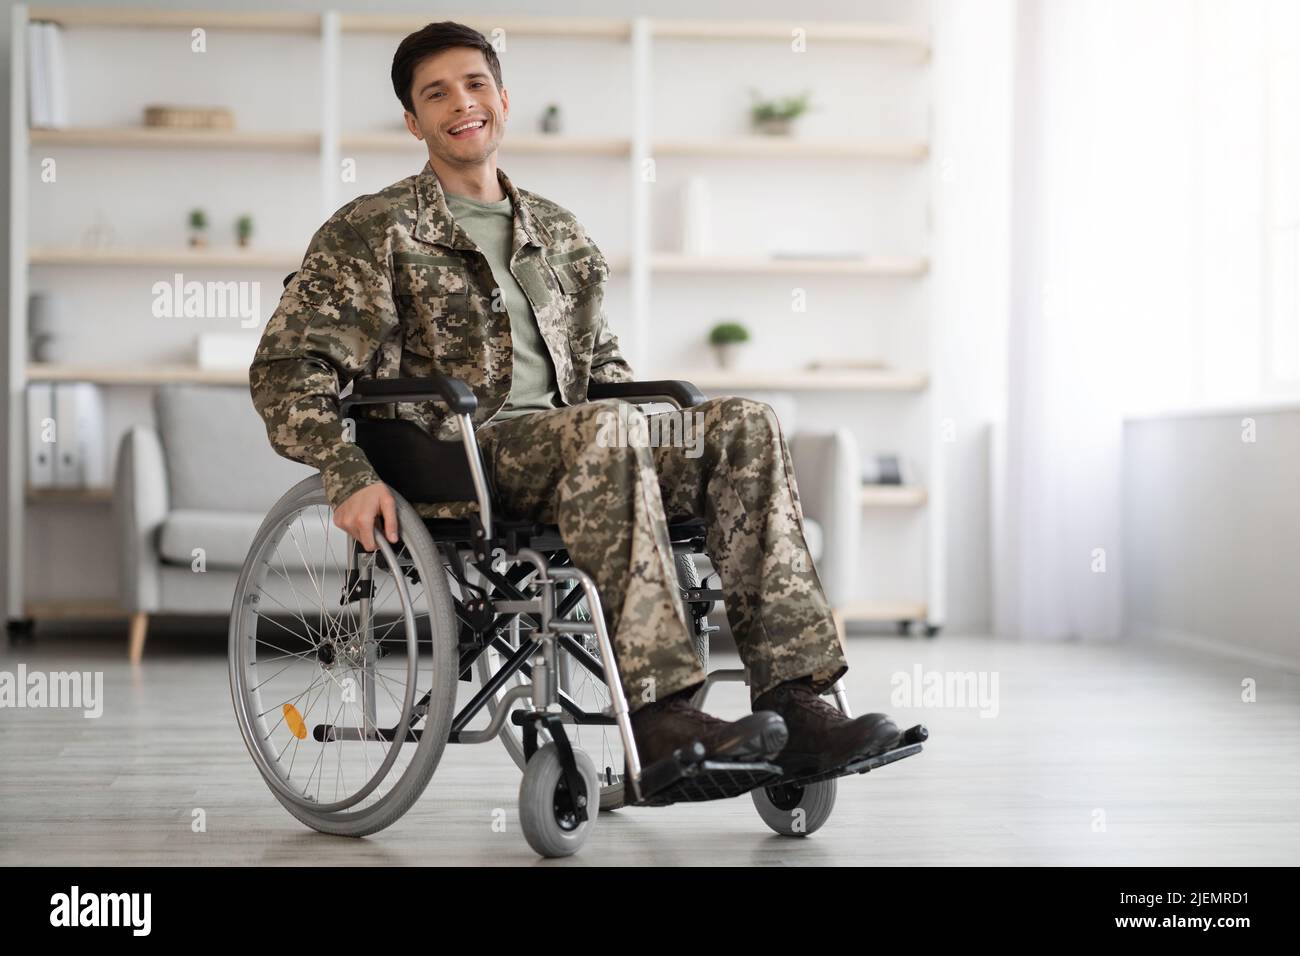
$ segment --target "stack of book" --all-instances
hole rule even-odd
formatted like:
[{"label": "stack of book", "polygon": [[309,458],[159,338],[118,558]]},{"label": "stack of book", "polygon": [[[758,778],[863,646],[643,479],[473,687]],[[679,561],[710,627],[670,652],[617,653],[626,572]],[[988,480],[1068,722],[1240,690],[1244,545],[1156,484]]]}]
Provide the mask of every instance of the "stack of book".
[{"label": "stack of book", "polygon": [[104,413],[100,389],[95,384],[80,382],[37,382],[28,384],[28,458],[27,481],[30,488],[102,488],[108,484]]},{"label": "stack of book", "polygon": [[65,128],[68,124],[63,45],[60,26],[52,22],[34,21],[28,24],[28,52],[29,126],[33,128]]}]

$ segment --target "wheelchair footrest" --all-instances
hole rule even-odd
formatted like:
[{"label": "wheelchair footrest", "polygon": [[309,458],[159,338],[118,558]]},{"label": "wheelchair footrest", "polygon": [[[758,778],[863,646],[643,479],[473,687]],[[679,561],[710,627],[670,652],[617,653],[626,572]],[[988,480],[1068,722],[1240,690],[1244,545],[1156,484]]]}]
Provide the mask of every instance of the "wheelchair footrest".
[{"label": "wheelchair footrest", "polygon": [[928,739],[928,729],[923,725],[916,725],[904,731],[900,736],[897,747],[875,756],[857,758],[840,767],[811,774],[796,775],[780,779],[776,784],[785,786],[789,785],[804,786],[821,781],[854,774],[862,774],[921,752],[923,742]]},{"label": "wheelchair footrest", "polygon": [[741,795],[759,787],[770,785],[780,778],[781,769],[775,765],[764,761],[746,762],[714,761],[703,759],[704,749],[698,742],[691,748],[682,748],[642,770],[641,781],[641,800],[634,805],[647,806],[662,806],[682,802],[697,802],[729,798]]}]

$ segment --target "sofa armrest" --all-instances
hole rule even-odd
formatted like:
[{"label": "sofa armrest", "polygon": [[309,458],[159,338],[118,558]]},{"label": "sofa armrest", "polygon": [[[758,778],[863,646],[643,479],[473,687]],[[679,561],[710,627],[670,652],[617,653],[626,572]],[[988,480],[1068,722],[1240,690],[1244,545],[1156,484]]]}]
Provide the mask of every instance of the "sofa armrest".
[{"label": "sofa armrest", "polygon": [[127,431],[119,445],[114,486],[113,513],[118,545],[121,606],[129,612],[157,612],[161,602],[161,573],[157,539],[159,529],[170,510],[168,482],[163,450],[157,432],[150,428],[136,426]]},{"label": "sofa armrest", "polygon": [[833,608],[850,600],[855,592],[860,540],[860,465],[856,440],[850,430],[842,428],[827,432],[798,431],[788,439],[801,504],[805,519],[813,519],[821,526],[823,538],[822,555],[817,564],[818,574]]}]

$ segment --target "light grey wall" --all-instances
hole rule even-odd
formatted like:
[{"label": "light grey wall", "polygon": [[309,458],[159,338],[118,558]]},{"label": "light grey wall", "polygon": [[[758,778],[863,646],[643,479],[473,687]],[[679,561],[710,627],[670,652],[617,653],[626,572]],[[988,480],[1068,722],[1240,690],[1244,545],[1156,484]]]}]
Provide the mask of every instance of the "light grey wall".
[{"label": "light grey wall", "polygon": [[[1300,666],[1300,423],[1299,407],[1285,410],[1244,409],[1131,420],[1124,426],[1124,574],[1127,631],[1136,638],[1168,638],[1246,651]],[[1244,418],[1254,420],[1255,441],[1244,441]]]}]

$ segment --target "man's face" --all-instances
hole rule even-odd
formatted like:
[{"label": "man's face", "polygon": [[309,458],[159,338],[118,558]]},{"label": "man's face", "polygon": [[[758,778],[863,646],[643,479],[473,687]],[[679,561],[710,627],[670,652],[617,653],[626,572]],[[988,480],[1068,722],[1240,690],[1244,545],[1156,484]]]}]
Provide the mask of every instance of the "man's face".
[{"label": "man's face", "polygon": [[412,97],[415,114],[403,113],[409,130],[427,143],[432,156],[451,164],[474,165],[482,162],[497,149],[502,139],[509,108],[507,90],[498,90],[481,50],[465,47],[454,47],[425,59],[416,66],[412,82]]}]

